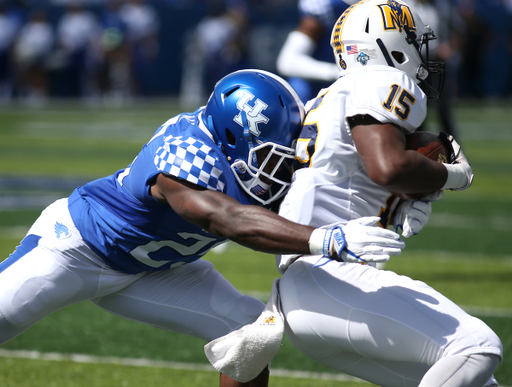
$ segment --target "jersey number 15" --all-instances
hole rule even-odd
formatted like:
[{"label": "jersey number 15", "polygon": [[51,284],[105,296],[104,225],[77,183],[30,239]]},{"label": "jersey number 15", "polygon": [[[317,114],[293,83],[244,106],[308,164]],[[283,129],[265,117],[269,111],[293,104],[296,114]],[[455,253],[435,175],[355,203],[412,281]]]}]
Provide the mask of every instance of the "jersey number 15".
[{"label": "jersey number 15", "polygon": [[383,103],[383,107],[389,111],[394,113],[403,121],[407,120],[411,110],[411,105],[415,103],[416,99],[411,93],[404,89],[402,89],[398,84],[394,84],[390,86],[391,90],[387,99]]}]

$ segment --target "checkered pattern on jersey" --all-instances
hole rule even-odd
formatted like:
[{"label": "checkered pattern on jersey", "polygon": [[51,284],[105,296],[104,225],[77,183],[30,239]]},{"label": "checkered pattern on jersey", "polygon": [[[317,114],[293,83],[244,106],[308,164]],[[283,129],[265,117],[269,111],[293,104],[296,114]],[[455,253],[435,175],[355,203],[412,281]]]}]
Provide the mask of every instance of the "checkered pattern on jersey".
[{"label": "checkered pattern on jersey", "polygon": [[163,172],[208,189],[223,192],[225,185],[225,180],[220,167],[220,163],[211,153],[212,149],[199,140],[189,137],[187,138],[170,136],[164,139],[164,145],[158,148],[155,155],[154,162],[158,169]]}]

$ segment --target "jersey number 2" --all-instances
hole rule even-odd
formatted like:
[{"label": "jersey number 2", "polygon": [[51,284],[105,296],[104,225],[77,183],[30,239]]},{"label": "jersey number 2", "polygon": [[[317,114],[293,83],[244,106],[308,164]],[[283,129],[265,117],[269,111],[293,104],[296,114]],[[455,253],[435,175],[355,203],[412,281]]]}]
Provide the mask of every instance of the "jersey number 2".
[{"label": "jersey number 2", "polygon": [[[185,257],[194,255],[203,256],[208,250],[201,253],[199,251],[212,242],[216,241],[216,239],[192,233],[183,232],[176,234],[184,240],[194,239],[197,241],[190,246],[170,240],[156,241],[149,242],[148,244],[139,246],[131,251],[130,254],[136,259],[146,265],[155,268],[162,266],[170,262],[166,259],[161,261],[152,259],[148,254],[155,252],[164,247],[169,247],[178,252],[181,256]],[[187,262],[175,262],[170,266],[175,267]]]}]

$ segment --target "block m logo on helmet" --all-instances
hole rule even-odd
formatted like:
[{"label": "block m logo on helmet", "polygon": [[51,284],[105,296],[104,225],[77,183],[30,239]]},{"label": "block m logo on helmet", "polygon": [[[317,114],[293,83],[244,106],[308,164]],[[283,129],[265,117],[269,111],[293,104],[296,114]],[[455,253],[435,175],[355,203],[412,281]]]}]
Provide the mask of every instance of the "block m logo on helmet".
[{"label": "block m logo on helmet", "polygon": [[387,4],[383,4],[379,5],[382,13],[383,23],[385,30],[397,30],[401,33],[404,27],[408,27],[410,31],[416,31],[416,26],[415,21],[412,13],[410,9],[407,5],[401,4],[393,0],[388,0]]},{"label": "block m logo on helmet", "polygon": [[[236,104],[236,106],[240,112],[240,113],[233,118],[234,121],[244,128],[248,127],[249,131],[256,137],[260,136],[261,132],[258,127],[258,123],[268,123],[269,118],[262,114],[262,111],[266,109],[269,106],[259,98],[255,100],[254,106],[250,106],[248,102],[254,99],[254,95],[244,89],[242,97],[241,97]],[[246,114],[242,114],[243,111]]]}]

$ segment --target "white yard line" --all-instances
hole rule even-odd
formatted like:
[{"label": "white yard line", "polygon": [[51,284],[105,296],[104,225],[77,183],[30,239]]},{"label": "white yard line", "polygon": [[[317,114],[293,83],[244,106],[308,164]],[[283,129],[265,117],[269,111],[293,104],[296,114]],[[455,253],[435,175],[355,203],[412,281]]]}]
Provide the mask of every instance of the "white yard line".
[{"label": "white yard line", "polygon": [[[13,350],[6,350],[0,349],[0,357],[56,361],[69,361],[79,363],[104,364],[111,364],[141,367],[170,368],[169,369],[198,371],[217,372],[210,364],[186,363],[133,358],[107,357],[78,354],[44,353],[37,351]],[[346,381],[366,383],[366,381],[350,376],[337,373],[297,371],[282,369],[271,369],[271,376],[308,379]]]},{"label": "white yard line", "polygon": [[[218,372],[210,364],[186,363],[167,361],[163,361],[147,359],[93,356],[89,355],[81,354],[42,353],[38,351],[12,350],[6,350],[0,349],[0,357],[55,361],[69,361],[77,363],[104,364],[126,365],[130,366],[143,367],[168,368],[170,369],[212,372]],[[369,383],[361,379],[340,373],[298,371],[282,369],[271,369],[271,376],[278,377],[283,377],[320,380],[329,380],[347,382],[352,382]]]}]

